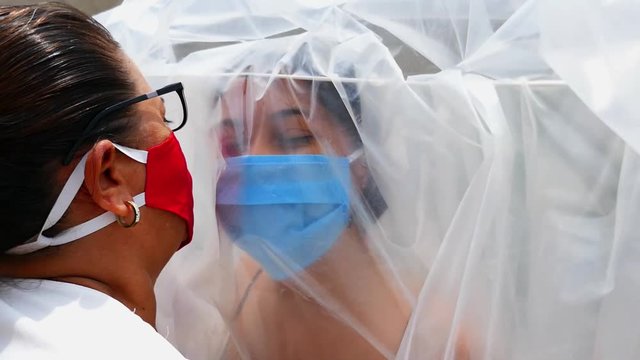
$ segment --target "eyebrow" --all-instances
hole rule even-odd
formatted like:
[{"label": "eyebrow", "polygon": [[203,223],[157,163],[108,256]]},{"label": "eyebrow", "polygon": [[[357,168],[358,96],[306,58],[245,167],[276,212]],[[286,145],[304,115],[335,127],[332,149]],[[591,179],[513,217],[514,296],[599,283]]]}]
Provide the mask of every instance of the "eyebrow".
[{"label": "eyebrow", "polygon": [[287,117],[296,116],[302,116],[306,118],[309,116],[308,112],[301,110],[303,109],[297,108],[287,108],[278,111],[269,115],[268,118],[271,121],[280,121],[287,118]]},{"label": "eyebrow", "polygon": [[240,119],[238,118],[232,118],[228,117],[230,118],[225,118],[221,120],[220,125],[221,126],[235,126],[236,123],[240,122]]},{"label": "eyebrow", "polygon": [[[302,116],[308,118],[309,114],[305,111],[299,108],[286,108],[273,113],[268,116],[269,121],[273,122],[274,121],[282,121],[288,117],[295,116]],[[221,120],[221,125],[230,125],[230,123],[235,123],[241,119],[229,117]]]},{"label": "eyebrow", "polygon": [[220,126],[229,126],[234,127],[236,122],[237,122],[237,119],[229,118],[225,118],[220,122]]}]

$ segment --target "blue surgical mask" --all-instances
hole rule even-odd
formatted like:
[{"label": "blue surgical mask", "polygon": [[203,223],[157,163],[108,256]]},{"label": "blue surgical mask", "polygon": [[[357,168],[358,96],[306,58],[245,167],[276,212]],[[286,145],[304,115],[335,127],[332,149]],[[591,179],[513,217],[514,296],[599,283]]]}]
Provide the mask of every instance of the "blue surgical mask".
[{"label": "blue surgical mask", "polygon": [[349,200],[350,179],[349,158],[318,155],[249,155],[227,159],[226,167],[218,181],[217,198],[217,215],[222,226],[234,242],[262,265],[263,269],[275,280],[284,280],[294,273],[300,272],[321,258],[334,244],[348,225],[350,215]]}]

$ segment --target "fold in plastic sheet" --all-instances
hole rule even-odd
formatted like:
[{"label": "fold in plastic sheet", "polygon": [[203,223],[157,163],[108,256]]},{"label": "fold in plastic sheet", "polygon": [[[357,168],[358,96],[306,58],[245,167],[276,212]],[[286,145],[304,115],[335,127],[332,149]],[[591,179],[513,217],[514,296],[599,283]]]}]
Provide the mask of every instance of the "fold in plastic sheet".
[{"label": "fold in plastic sheet", "polygon": [[[640,213],[638,182],[640,167],[635,121],[640,112],[634,98],[638,91],[638,5],[631,1],[484,1],[480,0],[414,1],[125,1],[120,7],[98,16],[157,87],[170,81],[184,81],[190,112],[189,125],[178,133],[194,179],[196,225],[193,243],[175,255],[158,281],[158,330],[190,359],[637,359],[639,332],[636,328],[640,250],[635,225]],[[221,205],[246,205],[251,198],[242,181],[234,181],[230,157],[309,154],[346,160],[360,147],[362,151],[346,172],[340,166],[329,165],[319,178],[349,179],[344,187],[349,194],[347,223],[331,216],[343,197],[333,197],[331,211],[304,207],[302,213],[333,221],[325,233],[312,232],[309,252],[287,252],[283,238],[297,240],[282,224],[295,217],[289,212],[268,228],[242,210],[221,209]],[[276,174],[291,179],[306,179],[315,173],[297,170]],[[250,182],[260,190],[274,181],[254,175]],[[272,123],[270,114],[288,109],[289,116]],[[274,230],[281,229],[281,243],[269,238]],[[308,200],[301,189],[290,190]]]}]

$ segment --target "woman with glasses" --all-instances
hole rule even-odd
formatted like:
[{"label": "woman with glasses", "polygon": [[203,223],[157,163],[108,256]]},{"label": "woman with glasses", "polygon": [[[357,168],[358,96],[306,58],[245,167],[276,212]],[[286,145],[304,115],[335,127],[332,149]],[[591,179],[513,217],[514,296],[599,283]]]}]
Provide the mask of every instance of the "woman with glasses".
[{"label": "woman with glasses", "polygon": [[138,70],[104,29],[92,19],[72,8],[58,4],[31,6],[0,6],[0,179],[0,225],[3,229],[0,244],[0,359],[180,359],[184,357],[154,330],[156,303],[153,286],[160,272],[175,252],[191,240],[193,226],[193,203],[191,178],[179,143],[172,132],[185,125],[187,115],[181,84],[175,84],[153,91]]}]

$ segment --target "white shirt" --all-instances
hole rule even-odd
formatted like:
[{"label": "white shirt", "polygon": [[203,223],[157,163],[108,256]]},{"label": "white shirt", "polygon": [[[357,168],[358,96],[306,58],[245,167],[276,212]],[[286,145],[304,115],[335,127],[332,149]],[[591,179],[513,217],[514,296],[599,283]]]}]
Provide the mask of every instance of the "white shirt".
[{"label": "white shirt", "polygon": [[67,283],[45,280],[6,280],[0,280],[0,360],[9,359],[61,359],[185,359],[178,351],[149,325],[118,301],[98,291],[85,287]]}]

